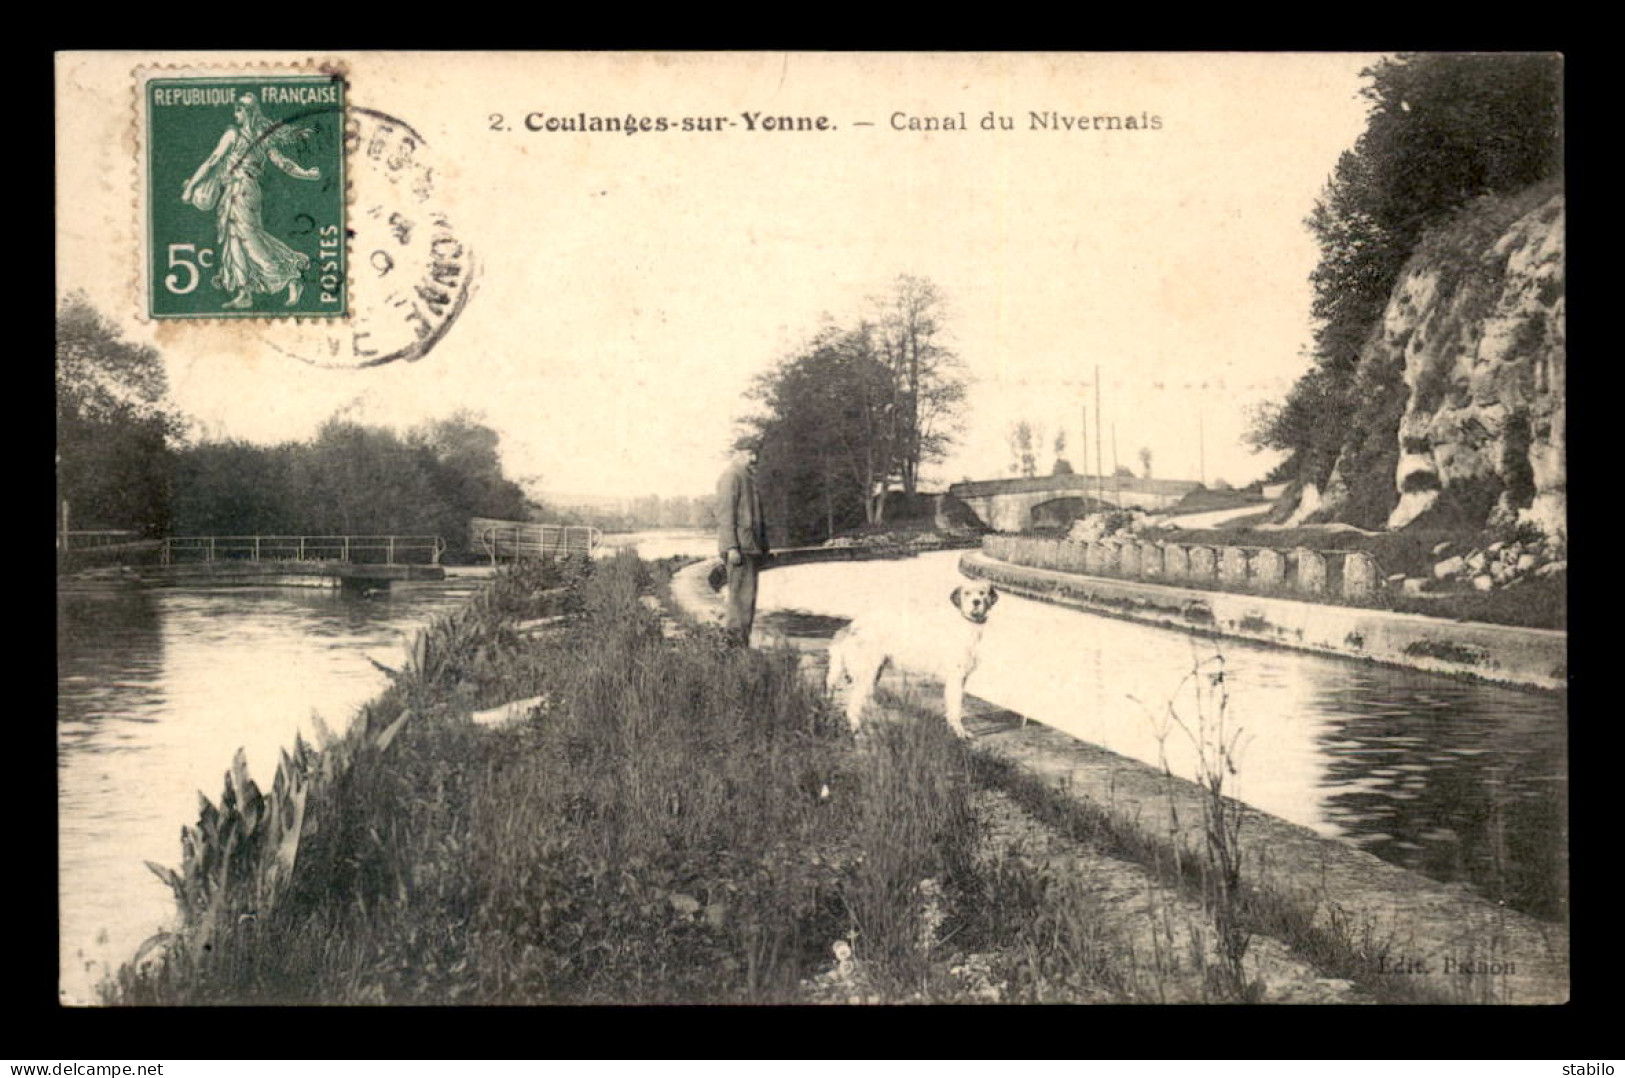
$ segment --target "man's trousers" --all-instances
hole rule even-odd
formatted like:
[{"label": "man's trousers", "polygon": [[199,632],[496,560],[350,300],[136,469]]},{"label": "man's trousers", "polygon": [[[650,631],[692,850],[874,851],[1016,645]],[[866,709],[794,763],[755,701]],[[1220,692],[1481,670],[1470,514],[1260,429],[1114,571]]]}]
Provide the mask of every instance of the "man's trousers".
[{"label": "man's trousers", "polygon": [[756,604],[758,577],[762,560],[760,555],[743,554],[740,565],[728,564],[727,571],[728,596],[726,606],[725,628],[743,645],[749,646]]}]

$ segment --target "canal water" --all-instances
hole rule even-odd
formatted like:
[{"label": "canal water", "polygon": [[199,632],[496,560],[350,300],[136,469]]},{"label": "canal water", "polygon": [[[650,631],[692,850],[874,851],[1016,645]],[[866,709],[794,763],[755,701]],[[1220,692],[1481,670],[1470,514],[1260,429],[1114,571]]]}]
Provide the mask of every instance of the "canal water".
[{"label": "canal water", "polygon": [[[1439,880],[1457,882],[1546,920],[1567,918],[1566,697],[1496,688],[1427,674],[1226,640],[1218,643],[1180,632],[1081,612],[1005,594],[987,622],[970,693],[1115,752],[1194,779],[1200,767],[1199,742],[1213,761],[1220,722],[1236,746],[1225,791],[1258,808]],[[763,574],[759,602],[768,624],[804,634],[820,619],[846,619],[874,607],[941,608],[959,582],[958,552],[940,552],[900,561],[808,564]],[[1221,666],[1228,696],[1222,716],[1213,675]]]}]

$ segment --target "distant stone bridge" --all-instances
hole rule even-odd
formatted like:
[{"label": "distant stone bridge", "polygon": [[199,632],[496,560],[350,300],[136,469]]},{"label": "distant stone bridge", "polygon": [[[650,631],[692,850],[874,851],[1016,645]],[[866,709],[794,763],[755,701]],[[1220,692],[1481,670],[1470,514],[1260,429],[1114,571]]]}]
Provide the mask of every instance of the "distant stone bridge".
[{"label": "distant stone bridge", "polygon": [[1052,476],[960,482],[949,487],[950,494],[970,507],[986,525],[1001,533],[1028,530],[1036,524],[1058,523],[1083,515],[1086,510],[1104,507],[1138,507],[1151,511],[1169,508],[1203,485],[1195,481],[1151,479],[1124,476],[1106,477],[1072,474]]}]

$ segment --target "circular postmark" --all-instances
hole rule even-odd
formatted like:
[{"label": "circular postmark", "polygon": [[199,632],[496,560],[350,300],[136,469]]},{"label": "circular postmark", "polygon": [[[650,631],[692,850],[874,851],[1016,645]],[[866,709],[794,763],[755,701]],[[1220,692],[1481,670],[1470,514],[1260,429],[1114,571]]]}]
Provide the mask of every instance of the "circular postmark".
[{"label": "circular postmark", "polygon": [[339,275],[317,268],[317,287],[347,288],[350,314],[346,320],[329,322],[303,321],[266,333],[266,343],[278,352],[316,366],[332,368],[363,368],[422,358],[447,336],[472,295],[478,270],[472,251],[457,233],[423,137],[406,122],[378,111],[351,105],[346,112],[344,147],[350,190],[347,224],[347,253]]}]

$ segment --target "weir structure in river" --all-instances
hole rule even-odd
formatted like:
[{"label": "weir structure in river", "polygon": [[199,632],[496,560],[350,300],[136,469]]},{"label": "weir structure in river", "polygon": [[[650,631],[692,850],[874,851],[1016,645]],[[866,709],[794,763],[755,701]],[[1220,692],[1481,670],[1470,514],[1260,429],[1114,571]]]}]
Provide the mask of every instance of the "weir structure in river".
[{"label": "weir structure in river", "polygon": [[281,584],[311,586],[341,586],[368,589],[387,587],[394,581],[444,580],[445,571],[439,562],[446,548],[439,535],[255,535],[251,536],[182,536],[163,539],[157,568],[146,570],[168,583],[239,584]]}]

